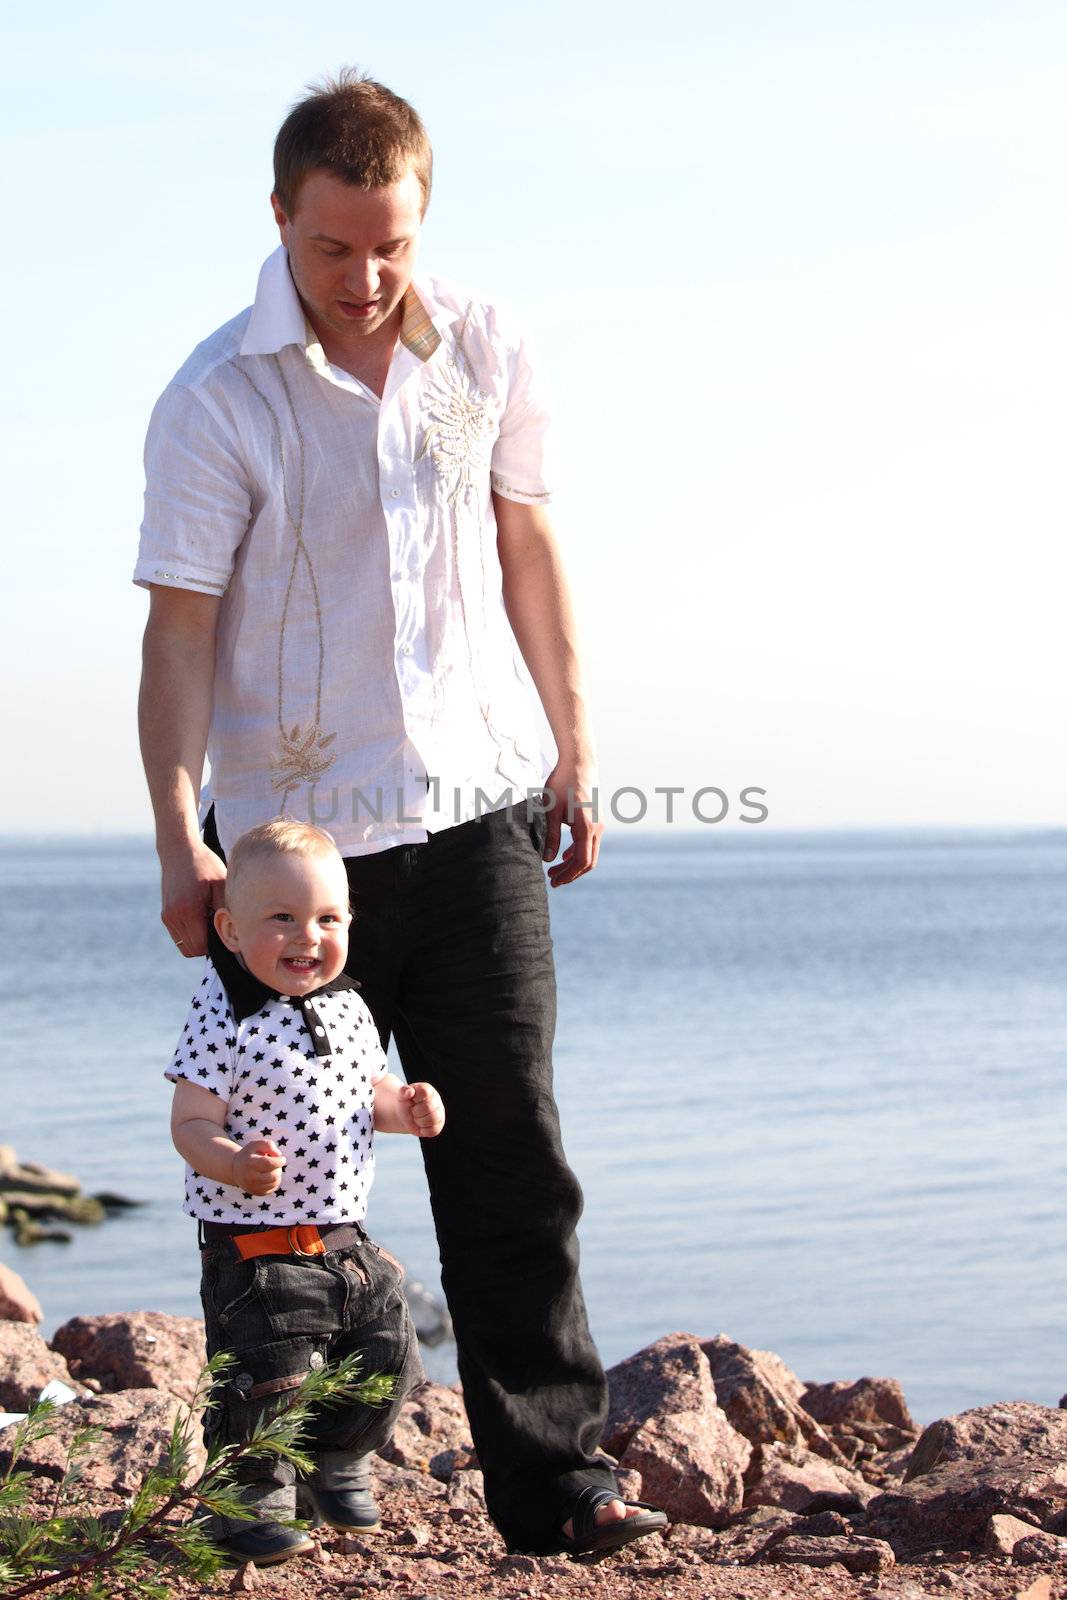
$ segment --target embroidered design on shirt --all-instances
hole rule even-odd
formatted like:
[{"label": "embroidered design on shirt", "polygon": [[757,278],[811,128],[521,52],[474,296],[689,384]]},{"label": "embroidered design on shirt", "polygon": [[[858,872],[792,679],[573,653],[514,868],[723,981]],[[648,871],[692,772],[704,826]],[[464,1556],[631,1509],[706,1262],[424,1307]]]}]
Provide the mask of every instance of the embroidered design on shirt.
[{"label": "embroidered design on shirt", "polygon": [[[429,367],[424,396],[428,424],[415,460],[430,459],[446,491],[451,523],[450,556],[463,632],[467,646],[467,666],[485,728],[497,750],[495,770],[506,782],[510,779],[502,764],[502,753],[508,742],[519,754],[514,740],[503,735],[494,718],[484,664],[476,654],[469,607],[463,579],[462,546],[474,545],[479,559],[478,584],[481,614],[481,638],[486,636],[488,584],[481,517],[484,488],[492,478],[490,467],[492,448],[498,433],[498,414],[492,397],[479,388],[466,343],[472,307],[468,309],[450,355]],[[471,511],[466,538],[461,537],[461,509]]]},{"label": "embroidered design on shirt", "polygon": [[[274,354],[270,357],[278,373],[298,445],[299,473],[296,498],[291,497],[282,429],[275,408],[236,359],[230,363],[241,375],[268,411],[278,451],[285,513],[295,538],[278,636],[276,672],[276,710],[279,739],[278,752],[271,758],[272,790],[281,792],[280,813],[284,815],[289,795],[303,783],[313,784],[334,764],[336,753],[324,753],[336,738],[336,731],[324,732],[321,726],[321,705],[325,652],[325,644],[318,584],[303,532],[306,481],[305,444],[297,413],[279,356]],[[284,660],[289,614],[302,567],[312,600],[317,640],[317,670],[312,720],[286,725],[285,712]]]},{"label": "embroidered design on shirt", "polygon": [[489,470],[492,443],[497,433],[497,423],[491,398],[478,389],[471,364],[462,345],[466,323],[455,344],[455,351],[433,369],[433,377],[428,387],[426,412],[428,424],[415,459],[430,458],[447,491],[448,503],[452,506],[484,482]]}]

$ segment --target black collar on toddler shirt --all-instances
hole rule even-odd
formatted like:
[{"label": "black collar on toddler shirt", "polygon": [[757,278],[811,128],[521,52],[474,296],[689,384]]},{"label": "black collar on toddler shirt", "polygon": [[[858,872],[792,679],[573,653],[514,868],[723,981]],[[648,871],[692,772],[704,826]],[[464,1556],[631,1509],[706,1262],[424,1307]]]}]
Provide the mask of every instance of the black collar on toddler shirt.
[{"label": "black collar on toddler shirt", "polygon": [[331,1050],[326,1032],[314,1003],[320,996],[349,991],[358,991],[361,984],[343,972],[328,983],[304,995],[296,996],[285,995],[267,985],[252,974],[224,944],[213,925],[208,925],[208,955],[227,993],[237,1023],[263,1010],[272,1000],[301,1011],[317,1057],[330,1056]]}]

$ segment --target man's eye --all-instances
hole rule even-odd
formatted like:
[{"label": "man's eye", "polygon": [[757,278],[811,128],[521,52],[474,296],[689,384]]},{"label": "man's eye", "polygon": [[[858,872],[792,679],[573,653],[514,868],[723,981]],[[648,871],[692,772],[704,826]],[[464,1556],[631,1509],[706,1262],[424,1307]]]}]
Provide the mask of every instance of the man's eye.
[{"label": "man's eye", "polygon": [[335,258],[340,256],[344,253],[342,249],[338,248],[329,248],[321,247],[321,253],[328,257]]}]

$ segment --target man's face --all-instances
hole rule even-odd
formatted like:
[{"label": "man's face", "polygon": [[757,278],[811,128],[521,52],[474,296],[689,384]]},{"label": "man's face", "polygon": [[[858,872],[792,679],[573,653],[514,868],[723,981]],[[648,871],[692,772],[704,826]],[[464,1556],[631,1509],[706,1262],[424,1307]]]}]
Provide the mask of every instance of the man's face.
[{"label": "man's face", "polygon": [[305,180],[296,199],[293,217],[286,216],[275,195],[272,203],[296,288],[320,337],[325,327],[345,339],[373,334],[397,311],[414,269],[423,205],[421,186],[413,171],[394,184],[365,190],[349,185],[327,171],[315,170]]}]

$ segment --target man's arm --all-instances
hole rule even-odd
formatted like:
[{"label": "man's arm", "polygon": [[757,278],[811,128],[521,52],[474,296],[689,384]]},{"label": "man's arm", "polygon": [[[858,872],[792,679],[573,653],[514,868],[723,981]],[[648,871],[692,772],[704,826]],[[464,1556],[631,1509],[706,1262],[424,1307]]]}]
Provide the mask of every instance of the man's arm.
[{"label": "man's arm", "polygon": [[570,593],[548,513],[543,507],[517,502],[494,493],[504,600],[509,621],[544,708],[558,749],[558,763],[546,782],[556,800],[547,818],[548,828],[544,857],[552,862],[559,848],[561,825],[567,820],[573,840],[548,875],[553,888],[569,883],[596,866],[603,824],[593,821],[591,811],[575,808],[573,802],[590,799],[596,780],[596,755],[577,643],[577,634]]},{"label": "man's arm", "polygon": [[201,956],[206,953],[208,914],[219,903],[226,867],[202,842],[199,834],[198,805],[213,698],[218,597],[183,589],[152,585],[149,618],[143,641],[139,718],[141,751],[155,819],[157,851],[162,869],[162,920],[184,956]]}]

